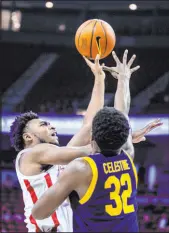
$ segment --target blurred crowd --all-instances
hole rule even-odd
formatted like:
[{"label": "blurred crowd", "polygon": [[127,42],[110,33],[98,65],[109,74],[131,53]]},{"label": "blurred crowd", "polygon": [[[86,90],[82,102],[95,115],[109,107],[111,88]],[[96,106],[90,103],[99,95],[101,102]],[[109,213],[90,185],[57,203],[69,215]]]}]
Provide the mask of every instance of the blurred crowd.
[{"label": "blurred crowd", "polygon": [[1,232],[26,232],[26,227],[24,221],[24,208],[22,194],[21,190],[17,188],[18,189],[15,188],[3,187],[1,194],[1,208],[2,214],[1,212],[2,221]]},{"label": "blurred crowd", "polygon": [[[31,110],[32,110],[38,113],[45,113],[52,114],[56,113],[69,114],[73,114],[77,112],[76,104],[74,100],[73,102],[69,99],[56,99],[58,100],[51,102],[53,101],[47,101],[43,103],[39,104],[36,105],[36,107],[32,106]],[[21,102],[16,108],[16,112],[23,112],[28,111],[28,110],[24,102]]]},{"label": "blurred crowd", "polygon": [[157,205],[158,206],[152,205],[143,206],[139,205],[138,215],[140,232],[169,232],[169,207],[168,207],[163,206]]},{"label": "blurred crowd", "polygon": [[[16,112],[21,112],[31,110],[40,113],[76,113],[78,109],[85,109],[87,107],[92,89],[94,79],[92,73],[85,63],[84,61],[74,49],[69,49],[61,52],[59,57],[49,69],[37,82],[32,88],[20,101],[22,101],[12,110]],[[141,65],[139,71],[135,73],[130,85],[131,93],[131,101],[139,93],[158,80],[159,77],[164,75],[168,70],[168,57],[169,49],[159,49],[147,48],[149,49],[129,48],[129,59],[132,54],[136,54],[137,57],[134,65]],[[8,64],[9,54],[11,59],[16,61],[9,70],[4,70],[5,74],[4,85],[6,90],[17,80],[39,55],[45,51],[45,48],[41,47],[19,46],[15,47],[11,45],[9,48],[5,46],[6,53],[8,56],[4,58],[4,63]],[[160,104],[164,105],[169,103],[169,85],[166,85],[166,90],[156,91],[157,95],[152,98],[151,105],[147,108],[149,109],[152,104]],[[107,72],[106,79],[106,94],[115,93],[117,84],[116,80],[109,74]],[[114,65],[113,59],[110,55],[104,62],[108,66]],[[120,60],[125,49],[120,48],[116,48],[116,52]],[[156,108],[158,113],[164,113],[169,110],[165,106],[163,112],[159,112],[160,110]],[[112,107],[113,104],[113,99],[110,97],[109,102]],[[25,54],[25,58],[23,62],[23,54]]]}]

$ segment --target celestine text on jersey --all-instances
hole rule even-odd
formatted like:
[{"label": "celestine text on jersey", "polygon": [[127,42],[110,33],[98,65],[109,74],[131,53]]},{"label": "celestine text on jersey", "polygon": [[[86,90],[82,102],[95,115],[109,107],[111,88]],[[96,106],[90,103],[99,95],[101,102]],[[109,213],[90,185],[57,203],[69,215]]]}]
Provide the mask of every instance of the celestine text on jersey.
[{"label": "celestine text on jersey", "polygon": [[119,161],[104,163],[103,164],[104,173],[106,174],[111,173],[115,173],[121,171],[130,170],[129,164],[128,164],[127,160],[121,160]]}]

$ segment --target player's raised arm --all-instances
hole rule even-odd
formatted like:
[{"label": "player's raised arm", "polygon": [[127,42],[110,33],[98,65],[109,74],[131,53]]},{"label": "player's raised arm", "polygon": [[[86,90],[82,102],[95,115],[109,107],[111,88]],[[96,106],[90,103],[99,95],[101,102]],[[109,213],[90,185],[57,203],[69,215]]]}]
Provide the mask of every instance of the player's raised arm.
[{"label": "player's raised arm", "polygon": [[[129,84],[130,78],[132,73],[139,69],[139,65],[131,69],[131,65],[132,65],[136,57],[137,56],[133,55],[128,63],[127,62],[127,55],[128,51],[126,50],[123,56],[123,63],[121,63],[115,53],[115,52],[112,53],[113,57],[116,62],[116,67],[105,67],[104,65],[103,69],[109,71],[114,77],[118,79],[118,83],[116,92],[115,97],[115,101],[114,105],[116,109],[121,110],[119,111],[123,112],[127,117],[129,112],[130,106],[130,93]],[[159,119],[156,120],[151,122],[145,126],[145,127],[138,130],[132,132],[132,142],[134,143],[138,143],[146,140],[145,135],[154,129],[162,125],[163,124]]]},{"label": "player's raised arm", "polygon": [[[109,71],[114,77],[118,79],[117,89],[115,95],[114,106],[117,110],[121,111],[128,119],[128,115],[130,107],[130,100],[131,102],[130,94],[130,90],[129,85],[131,74],[135,71],[139,69],[139,66],[135,66],[137,67],[131,69],[131,65],[132,65],[136,57],[135,55],[132,56],[128,63],[127,62],[127,58],[128,50],[125,50],[123,57],[123,61],[121,63],[120,61],[116,55],[116,54],[113,50],[112,54],[114,59],[116,63],[116,67],[105,67],[104,65],[103,69]],[[127,142],[125,146],[125,149],[133,158],[134,154],[134,148],[132,144],[132,137],[130,134]]]},{"label": "player's raised arm", "polygon": [[50,165],[58,164],[63,165],[67,164],[73,160],[77,158],[89,155],[91,152],[91,145],[79,147],[71,147],[73,148],[67,147],[58,147],[54,145],[46,143],[42,143],[44,144],[39,144],[33,147],[30,152],[26,152],[25,156],[25,162],[27,159],[29,164],[30,160],[34,163],[39,164],[52,164]]},{"label": "player's raised arm", "polygon": [[53,185],[50,189],[48,189],[42,197],[37,201],[32,210],[32,214],[34,218],[39,220],[44,219],[48,217],[54,212],[56,208],[60,206],[60,205],[69,195],[73,190],[78,191],[76,190],[79,185],[79,183],[83,183],[87,181],[85,180],[91,176],[92,178],[92,172],[88,164],[83,161],[83,160],[79,159],[71,162],[60,176],[58,179],[57,183]]},{"label": "player's raised arm", "polygon": [[85,60],[87,64],[90,68],[94,75],[94,85],[92,93],[90,102],[87,109],[83,122],[82,128],[79,131],[71,140],[68,144],[68,146],[82,146],[86,145],[90,143],[90,138],[92,122],[93,118],[98,111],[104,106],[104,102],[105,82],[105,74],[102,69],[102,65],[101,67],[99,63],[100,56],[98,55],[97,55],[94,63],[93,63],[86,58],[84,57]]},{"label": "player's raised arm", "polygon": [[131,69],[131,65],[132,65],[136,57],[136,55],[133,55],[127,64],[127,58],[128,50],[125,50],[123,57],[123,61],[121,63],[114,50],[112,53],[114,59],[116,63],[116,67],[108,67],[104,66],[103,69],[110,72],[112,75],[114,77],[118,79],[117,88],[115,95],[114,106],[116,109],[120,111],[127,116],[128,116],[129,111],[130,107],[130,92],[129,85],[131,74],[140,68],[141,67],[137,66]]}]

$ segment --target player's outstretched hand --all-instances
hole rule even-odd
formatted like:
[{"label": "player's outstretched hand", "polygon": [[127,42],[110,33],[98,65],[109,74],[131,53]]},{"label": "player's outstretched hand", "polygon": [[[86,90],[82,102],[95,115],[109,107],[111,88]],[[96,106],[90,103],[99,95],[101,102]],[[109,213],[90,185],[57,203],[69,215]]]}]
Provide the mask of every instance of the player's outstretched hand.
[{"label": "player's outstretched hand", "polygon": [[145,141],[146,140],[145,135],[147,134],[154,129],[162,125],[163,124],[160,119],[157,119],[153,121],[148,124],[143,128],[134,132],[133,131],[132,138],[132,142],[134,143],[138,143],[142,141]]},{"label": "player's outstretched hand", "polygon": [[95,59],[94,63],[92,62],[84,56],[83,57],[87,64],[88,65],[95,76],[95,77],[99,77],[105,79],[105,72],[103,70],[103,65],[100,65],[99,61],[100,57],[100,55],[98,54]]},{"label": "player's outstretched hand", "polygon": [[125,50],[123,56],[122,62],[121,63],[115,52],[113,50],[112,55],[116,63],[116,67],[111,67],[103,66],[103,70],[107,71],[111,73],[113,77],[118,79],[119,74],[120,75],[123,75],[128,78],[130,78],[132,73],[136,71],[141,67],[139,66],[135,66],[137,67],[131,68],[131,67],[136,57],[136,55],[133,55],[129,61],[127,63],[127,60],[128,50]]}]

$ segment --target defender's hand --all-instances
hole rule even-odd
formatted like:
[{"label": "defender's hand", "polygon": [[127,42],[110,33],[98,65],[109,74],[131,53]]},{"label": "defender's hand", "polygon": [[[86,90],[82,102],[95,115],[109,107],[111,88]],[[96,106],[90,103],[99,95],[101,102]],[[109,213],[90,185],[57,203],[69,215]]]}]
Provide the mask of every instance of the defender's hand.
[{"label": "defender's hand", "polygon": [[101,66],[99,62],[100,56],[99,54],[98,54],[95,59],[94,63],[92,62],[84,56],[83,57],[87,64],[88,65],[95,76],[96,77],[102,77],[100,78],[105,79],[105,72],[103,71],[103,67]]},{"label": "defender's hand", "polygon": [[116,63],[116,67],[111,67],[103,66],[103,70],[107,71],[111,73],[113,77],[118,79],[119,74],[120,75],[124,76],[128,78],[130,78],[131,74],[140,68],[140,66],[137,66],[133,68],[131,68],[131,66],[133,63],[136,57],[136,55],[133,55],[127,64],[127,58],[128,50],[125,50],[124,54],[123,55],[123,60],[121,63],[115,52],[113,50],[112,55]]},{"label": "defender's hand", "polygon": [[134,132],[133,131],[132,138],[132,142],[134,143],[138,143],[142,141],[145,141],[146,140],[145,135],[147,134],[154,129],[162,125],[163,124],[160,119],[156,119],[158,120],[155,120],[150,123],[143,128]]}]

